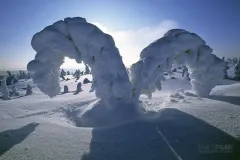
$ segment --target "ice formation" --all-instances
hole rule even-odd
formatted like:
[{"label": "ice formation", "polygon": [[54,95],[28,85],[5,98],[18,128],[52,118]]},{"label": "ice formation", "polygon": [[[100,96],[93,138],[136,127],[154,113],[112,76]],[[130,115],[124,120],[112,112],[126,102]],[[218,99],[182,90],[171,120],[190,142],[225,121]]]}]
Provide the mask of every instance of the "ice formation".
[{"label": "ice formation", "polygon": [[32,73],[34,82],[39,88],[43,92],[51,97],[55,96],[60,92],[59,79],[60,74],[59,70],[64,61],[64,57],[75,59],[77,63],[81,63],[82,61],[91,68],[92,75],[94,76],[96,85],[95,86],[96,96],[101,99],[115,98],[118,99],[130,99],[131,95],[131,84],[121,57],[113,39],[110,35],[106,34],[93,24],[89,23],[83,18],[77,17],[73,18],[65,18],[64,21],[59,21],[45,28],[40,32],[34,35],[31,43],[33,48],[37,53],[34,60],[28,63],[27,69]]},{"label": "ice formation", "polygon": [[173,63],[180,66],[182,65],[186,65],[188,69],[190,74],[191,84],[197,95],[204,97],[208,96],[212,88],[216,86],[219,80],[221,80],[223,77],[224,62],[212,53],[212,49],[208,46],[204,40],[200,38],[197,34],[188,32],[184,30],[180,29],[174,29],[169,31],[161,38],[152,43],[142,50],[140,56],[140,60],[131,66],[131,80],[133,85],[134,96],[137,100],[142,93],[146,94],[150,97],[153,92],[161,86],[161,81],[163,76],[163,72],[171,69]]},{"label": "ice formation", "polygon": [[147,94],[151,99],[151,95],[156,89],[161,90],[161,82],[164,78],[163,73],[165,71],[171,72],[172,65],[175,61],[177,65],[186,65],[189,71],[192,86],[198,96],[208,96],[211,90],[223,76],[224,62],[214,55],[211,48],[197,34],[188,32],[181,29],[174,29],[167,32],[164,36],[143,49],[140,55],[140,59],[137,63],[133,64],[130,70],[131,83],[121,57],[113,39],[111,36],[103,32],[96,26],[87,22],[84,18],[76,17],[74,18],[66,18],[51,25],[45,28],[40,32],[34,35],[31,43],[33,48],[37,53],[34,60],[30,61],[27,67],[32,74],[34,83],[37,84],[40,90],[51,97],[56,96],[60,91],[59,81],[60,71],[60,67],[64,61],[64,57],[75,59],[77,63],[83,62],[91,68],[91,72],[94,78],[94,88],[96,96],[101,99],[130,100],[133,96],[137,101],[142,93]]}]

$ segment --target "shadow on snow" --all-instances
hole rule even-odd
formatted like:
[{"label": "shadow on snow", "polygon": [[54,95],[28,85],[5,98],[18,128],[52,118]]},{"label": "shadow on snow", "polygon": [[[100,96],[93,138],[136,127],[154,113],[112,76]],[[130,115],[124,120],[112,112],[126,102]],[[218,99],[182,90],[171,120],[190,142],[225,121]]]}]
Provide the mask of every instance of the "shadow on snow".
[{"label": "shadow on snow", "polygon": [[215,127],[191,115],[173,108],[162,109],[159,113],[154,113],[149,116],[149,118],[140,119],[134,122],[127,123],[122,125],[110,128],[94,128],[92,132],[92,138],[90,146],[90,152],[85,154],[82,158],[84,160],[98,160],[102,159],[107,160],[158,160],[162,159],[165,160],[211,160],[215,159],[220,160],[231,160],[240,157],[240,142],[236,139],[226,133]]},{"label": "shadow on snow", "polygon": [[0,156],[2,155],[9,150],[15,145],[21,143],[28,135],[32,133],[39,124],[37,123],[29,123],[31,124],[27,124],[27,125],[20,128],[19,129],[7,130],[0,133]]}]

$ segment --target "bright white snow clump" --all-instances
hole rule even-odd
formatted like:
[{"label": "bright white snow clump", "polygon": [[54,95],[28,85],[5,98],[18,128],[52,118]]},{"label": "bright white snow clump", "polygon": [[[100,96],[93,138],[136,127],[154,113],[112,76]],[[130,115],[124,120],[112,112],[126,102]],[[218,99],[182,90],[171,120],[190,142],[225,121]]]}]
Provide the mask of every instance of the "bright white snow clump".
[{"label": "bright white snow clump", "polygon": [[33,80],[40,90],[51,97],[56,96],[60,91],[59,81],[60,71],[59,73],[60,67],[64,62],[64,57],[75,59],[77,63],[81,63],[82,61],[87,65],[91,67],[91,71],[95,80],[96,85],[95,86],[96,96],[101,99],[111,98],[124,99],[130,99],[131,95],[131,84],[124,65],[118,50],[115,45],[113,38],[109,35],[102,32],[99,28],[92,24],[87,22],[84,18],[77,17],[75,18],[68,18],[57,22],[45,28],[40,32],[34,35],[31,43],[33,48],[37,53],[34,60],[30,61],[27,67],[29,71],[33,73]]},{"label": "bright white snow clump", "polygon": [[148,46],[142,50],[139,61],[131,66],[131,80],[133,84],[134,96],[138,99],[140,94],[144,93],[151,97],[152,93],[161,86],[161,81],[163,76],[163,72],[171,69],[174,62],[179,66],[184,65],[188,67],[190,75],[192,87],[195,91],[198,96],[204,97],[208,96],[212,88],[216,86],[219,80],[221,80],[223,77],[224,62],[213,54],[212,53],[212,49],[208,46],[204,40],[200,38],[197,34],[188,32],[184,30],[180,29],[174,29],[169,31],[161,38],[152,43]]}]

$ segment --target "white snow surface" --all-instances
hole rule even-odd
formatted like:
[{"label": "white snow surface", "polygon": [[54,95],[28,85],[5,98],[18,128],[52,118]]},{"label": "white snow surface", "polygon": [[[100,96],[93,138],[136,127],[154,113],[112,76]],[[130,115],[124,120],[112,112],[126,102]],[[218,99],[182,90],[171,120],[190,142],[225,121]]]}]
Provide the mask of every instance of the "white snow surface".
[{"label": "white snow surface", "polygon": [[[68,81],[60,81],[61,93],[52,99],[40,91],[37,87],[33,86],[33,95],[25,96],[25,90],[20,87],[16,87],[21,96],[12,97],[12,99],[7,101],[0,99],[0,160],[17,160],[21,159],[28,160],[38,159],[77,160],[114,159],[118,160],[139,159],[149,160],[158,159],[178,159],[175,155],[164,141],[166,139],[175,152],[183,159],[234,159],[235,149],[239,148],[240,126],[240,84],[235,81],[227,80],[221,81],[212,91],[208,98],[201,98],[196,96],[191,88],[190,82],[181,77],[181,73],[176,72],[174,75],[177,79],[171,79],[166,75],[167,80],[162,83],[162,90],[154,92],[151,100],[143,95],[140,98],[142,106],[147,110],[146,114],[136,118],[124,120],[124,115],[121,115],[121,110],[114,112],[98,105],[98,99],[93,92],[88,92],[91,88],[91,84],[82,84],[83,91],[75,94],[77,84],[85,78],[92,80],[91,75],[82,76],[76,83],[74,78],[70,76]],[[199,145],[215,145],[228,144],[233,146],[234,150],[229,154],[218,153],[210,154],[203,154],[199,153]],[[92,106],[101,107],[90,114],[86,114],[82,118],[82,114],[94,107]],[[25,86],[32,83],[29,81],[23,81],[15,86]],[[84,126],[84,121],[90,121],[95,124],[95,127],[88,126]],[[64,85],[67,85],[70,93],[62,94]]]}]

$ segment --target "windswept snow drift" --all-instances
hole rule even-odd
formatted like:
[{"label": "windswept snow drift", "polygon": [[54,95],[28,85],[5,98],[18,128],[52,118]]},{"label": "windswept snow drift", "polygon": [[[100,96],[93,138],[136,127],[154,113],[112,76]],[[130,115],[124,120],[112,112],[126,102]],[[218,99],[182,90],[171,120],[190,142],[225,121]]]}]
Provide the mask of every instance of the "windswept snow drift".
[{"label": "windswept snow drift", "polygon": [[169,31],[161,38],[152,43],[148,46],[142,50],[139,61],[131,66],[131,80],[133,84],[134,95],[137,99],[141,93],[144,93],[151,97],[151,94],[157,89],[161,89],[161,80],[163,79],[163,75],[164,71],[170,71],[175,60],[175,64],[180,66],[185,64],[189,69],[192,87],[195,91],[197,95],[204,97],[208,96],[212,88],[216,86],[219,80],[223,79],[224,75],[223,71],[224,69],[224,62],[212,53],[212,49],[208,46],[204,40],[200,38],[197,34],[188,32],[184,30],[180,29],[174,29]]}]

